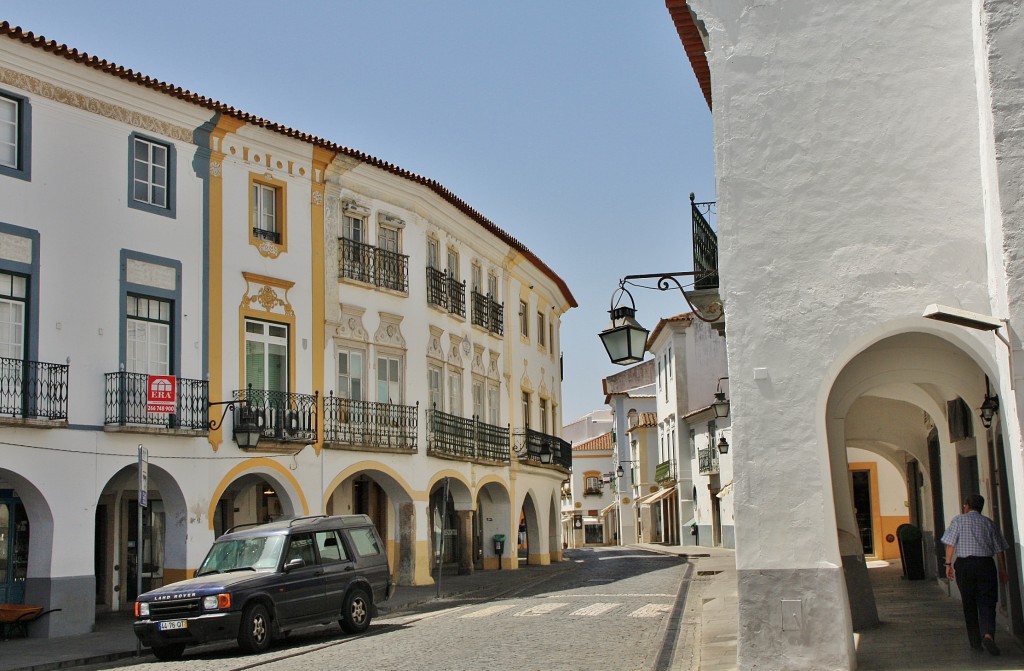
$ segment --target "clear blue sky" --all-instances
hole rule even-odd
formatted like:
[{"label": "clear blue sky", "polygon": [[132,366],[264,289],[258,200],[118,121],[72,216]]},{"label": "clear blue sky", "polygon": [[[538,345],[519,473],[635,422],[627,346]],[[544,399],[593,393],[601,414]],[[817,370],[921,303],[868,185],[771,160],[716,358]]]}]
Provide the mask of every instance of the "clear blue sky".
[{"label": "clear blue sky", "polygon": [[[711,117],[662,0],[351,0],[290,2],[206,0],[162,3],[116,0],[5,0],[0,19],[76,48],[269,119],[367,153],[436,180],[528,246],[566,281],[580,305],[565,316],[561,333],[564,356],[563,419],[569,421],[603,405],[601,378],[622,369],[610,364],[596,334],[607,325],[609,300],[622,274],[691,270],[689,192],[701,200],[714,200]],[[652,329],[659,318],[687,310],[681,296],[634,290],[639,322]]]}]

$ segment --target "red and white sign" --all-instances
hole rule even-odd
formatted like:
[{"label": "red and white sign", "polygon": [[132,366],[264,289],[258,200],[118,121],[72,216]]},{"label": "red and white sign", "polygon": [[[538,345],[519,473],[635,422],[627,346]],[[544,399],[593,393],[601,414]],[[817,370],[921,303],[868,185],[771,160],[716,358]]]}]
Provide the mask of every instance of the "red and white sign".
[{"label": "red and white sign", "polygon": [[176,376],[149,375],[147,382],[147,413],[176,413]]}]

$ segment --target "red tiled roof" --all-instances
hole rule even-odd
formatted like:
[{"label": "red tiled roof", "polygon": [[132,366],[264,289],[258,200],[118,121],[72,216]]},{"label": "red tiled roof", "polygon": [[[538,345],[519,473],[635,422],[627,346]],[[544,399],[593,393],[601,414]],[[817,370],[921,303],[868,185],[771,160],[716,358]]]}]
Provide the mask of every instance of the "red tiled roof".
[{"label": "red tiled roof", "polygon": [[500,228],[438,182],[411,172],[400,167],[364,153],[256,116],[207,97],[161,81],[69,47],[2,21],[0,25],[0,34],[62,57],[153,90],[298,140],[342,154],[426,187],[524,256],[556,284],[571,307],[579,306],[564,280],[517,239]]},{"label": "red tiled roof", "polygon": [[701,35],[685,0],[666,0],[666,4],[699,85],[703,93],[710,110],[712,106],[712,101],[710,81],[710,72]]},{"label": "red tiled roof", "polygon": [[635,420],[630,422],[629,430],[632,431],[634,429],[639,428],[652,427],[657,425],[657,414],[653,412],[641,412],[636,416]]},{"label": "red tiled roof", "polygon": [[612,433],[608,432],[591,439],[572,445],[573,452],[595,451],[611,451],[613,448]]},{"label": "red tiled roof", "polygon": [[684,313],[672,317],[662,318],[651,332],[644,349],[649,350],[652,345],[667,324],[675,322],[684,323],[688,326],[693,322],[693,313]]}]

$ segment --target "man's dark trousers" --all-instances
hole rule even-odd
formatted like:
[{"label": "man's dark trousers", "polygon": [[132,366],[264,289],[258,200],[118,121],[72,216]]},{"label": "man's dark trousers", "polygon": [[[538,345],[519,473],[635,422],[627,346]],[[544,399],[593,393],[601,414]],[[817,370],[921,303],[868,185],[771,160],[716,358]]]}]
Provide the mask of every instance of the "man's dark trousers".
[{"label": "man's dark trousers", "polygon": [[956,581],[961,597],[966,625],[971,645],[976,648],[981,647],[981,639],[987,634],[994,638],[995,628],[995,613],[998,595],[998,577],[994,559],[990,557],[965,557],[955,559],[954,568]]}]

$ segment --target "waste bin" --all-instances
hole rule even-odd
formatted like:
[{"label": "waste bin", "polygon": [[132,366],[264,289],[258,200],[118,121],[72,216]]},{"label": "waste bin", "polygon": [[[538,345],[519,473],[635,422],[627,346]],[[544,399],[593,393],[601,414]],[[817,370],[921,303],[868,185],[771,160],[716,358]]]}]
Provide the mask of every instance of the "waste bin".
[{"label": "waste bin", "polygon": [[902,562],[904,578],[908,580],[922,580],[926,578],[925,572],[922,533],[914,524],[902,524],[897,529],[897,534]]},{"label": "waste bin", "polygon": [[493,536],[494,547],[495,555],[500,558],[504,552],[504,548],[506,537],[504,534],[498,534]]}]

